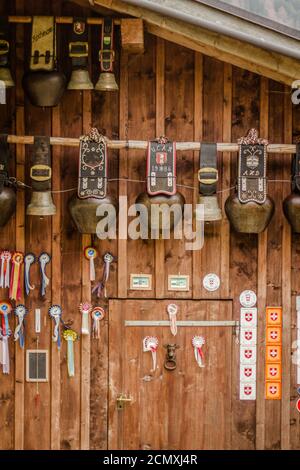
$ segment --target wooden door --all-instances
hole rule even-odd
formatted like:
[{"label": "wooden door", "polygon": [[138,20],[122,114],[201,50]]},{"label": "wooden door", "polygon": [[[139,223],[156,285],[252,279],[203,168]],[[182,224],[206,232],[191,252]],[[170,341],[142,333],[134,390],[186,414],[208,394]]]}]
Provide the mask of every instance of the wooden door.
[{"label": "wooden door", "polygon": [[[125,321],[140,320],[152,321],[168,320],[166,308],[170,301],[166,300],[111,300],[109,311],[109,449],[170,449],[229,449],[231,445],[231,366],[233,335],[233,328],[229,326],[179,326],[176,337],[172,336],[169,326],[125,326]],[[175,302],[179,307],[178,320],[202,320],[219,321],[232,319],[232,301],[179,301]],[[151,352],[143,352],[142,341],[146,335],[157,336],[159,343],[157,355],[157,368],[154,374],[150,372],[152,365]],[[177,369],[171,372],[164,369],[166,350],[163,345],[168,343],[175,343],[179,345],[177,352]],[[205,368],[200,368],[195,359],[191,340],[195,334],[205,337],[206,343],[203,348]],[[122,411],[118,410],[116,404],[117,396],[122,393],[132,397],[132,402],[125,405]]]}]

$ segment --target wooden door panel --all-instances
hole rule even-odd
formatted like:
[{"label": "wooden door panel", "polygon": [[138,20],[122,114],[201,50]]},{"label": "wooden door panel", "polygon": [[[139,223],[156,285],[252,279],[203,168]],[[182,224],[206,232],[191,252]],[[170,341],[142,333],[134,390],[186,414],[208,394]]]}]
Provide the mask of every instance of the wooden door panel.
[{"label": "wooden door panel", "polygon": [[[147,326],[124,326],[125,320],[167,320],[166,306],[171,302],[167,300],[130,300],[122,301],[114,300],[110,302],[109,355],[110,396],[109,417],[109,449],[226,449],[230,448],[231,408],[231,362],[232,328],[223,326],[211,327],[179,327],[176,337],[172,336],[169,327]],[[179,307],[178,320],[232,320],[231,301],[189,301],[176,301]],[[157,356],[157,369],[155,373],[150,372],[152,365],[151,352],[142,352],[142,340],[146,335],[157,336],[159,340]],[[195,334],[203,335],[207,341],[204,347],[205,361],[205,368],[199,368],[194,358],[194,353],[191,341]],[[162,345],[176,342],[180,347],[177,351],[177,367],[175,371],[166,371],[163,366],[166,351]],[[116,410],[116,400],[119,393],[126,393],[134,399],[131,405],[126,405],[123,411]]]}]

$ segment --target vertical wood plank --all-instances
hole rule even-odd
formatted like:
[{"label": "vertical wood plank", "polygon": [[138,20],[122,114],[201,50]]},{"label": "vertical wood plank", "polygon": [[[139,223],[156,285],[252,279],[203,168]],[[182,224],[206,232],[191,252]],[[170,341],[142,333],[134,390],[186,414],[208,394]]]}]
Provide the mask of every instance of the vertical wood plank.
[{"label": "vertical wood plank", "polygon": [[[290,414],[291,406],[290,399],[291,377],[291,331],[292,319],[291,290],[292,246],[291,228],[287,220],[283,217],[282,246],[282,296],[283,318],[282,343],[282,391],[281,414],[281,448],[285,450],[290,450]],[[285,86],[284,105],[284,143],[292,142],[292,103],[290,97],[288,88]],[[283,180],[290,180],[291,159],[286,156],[282,160],[284,165],[283,172]],[[282,193],[282,201],[290,192],[290,184],[283,184]]]},{"label": "vertical wood plank", "polygon": [[[165,131],[165,40],[156,37],[156,137],[164,135]],[[155,240],[155,292],[156,298],[160,298],[164,297],[165,277],[165,272],[164,268],[165,262],[165,247],[164,240]]]},{"label": "vertical wood plank", "polygon": [[[194,140],[202,142],[203,137],[203,58],[202,54],[196,52],[194,60]],[[193,298],[195,299],[201,297],[201,278],[200,274],[201,270],[201,250],[193,250],[192,257],[193,264],[192,285]],[[199,152],[194,152],[194,187],[196,188],[193,192],[193,203],[195,208],[198,201],[198,196],[199,192],[198,190],[199,184],[198,180],[199,160]]]},{"label": "vertical wood plank", "polygon": [[[62,154],[62,148],[57,146],[52,148],[52,168],[53,172],[52,183],[53,190],[56,191],[53,195],[53,200],[56,207],[56,214],[52,219],[52,304],[56,304],[61,305],[62,300],[61,291],[62,288],[61,277],[61,195],[59,192],[61,189],[61,173],[60,169]],[[61,396],[60,383],[61,379],[60,368],[61,355],[56,343],[51,341],[51,450],[60,450],[60,402]],[[53,135],[60,135],[61,131],[60,120],[61,118],[59,106],[52,110],[52,131]]]},{"label": "vertical wood plank", "polygon": [[[121,55],[120,67],[121,71],[120,76],[120,87],[119,95],[120,93],[119,112],[119,139],[128,139],[128,53],[122,50]],[[127,240],[125,238],[125,233],[127,238],[127,221],[122,228],[119,220],[118,245],[118,297],[123,298],[127,297]],[[119,197],[123,197],[127,198],[127,181],[123,179],[128,177],[128,151],[125,149],[119,151]],[[124,237],[121,240],[121,235]]]},{"label": "vertical wood plank", "polygon": [[[81,335],[81,396],[80,435],[80,448],[83,450],[89,450],[90,426],[90,376],[91,354],[90,350],[91,346],[91,339],[90,335]],[[81,297],[82,302],[91,302],[91,285],[89,277],[89,265],[84,258],[83,252],[84,248],[91,245],[91,235],[82,235],[82,247],[81,251],[82,269],[81,276],[82,278]],[[88,133],[91,127],[91,120],[92,116],[91,107],[92,102],[91,91],[83,91],[83,132],[84,134]]]},{"label": "vertical wood plank", "polygon": [[[19,348],[18,342],[15,346],[15,409],[14,432],[14,446],[16,450],[22,450],[24,447],[24,372],[24,349]],[[16,130],[17,134],[24,135],[25,131],[24,101],[24,96],[21,81],[22,80],[24,56],[23,46],[24,42],[24,28],[21,24],[16,31],[16,41],[17,45],[16,52]],[[25,251],[25,193],[20,190],[17,194],[16,225],[16,250],[23,252]],[[16,178],[21,181],[25,181],[25,145],[16,145]],[[16,0],[16,14],[24,15],[24,0]]]},{"label": "vertical wood plank", "polygon": [[[258,316],[259,320],[257,330],[257,388],[256,411],[256,450],[263,450],[265,446],[265,313],[267,298],[267,256],[268,230],[265,230],[262,234],[258,235],[258,239],[257,280],[257,294]],[[260,136],[268,139],[269,129],[269,81],[265,78],[261,78],[260,113]]]}]

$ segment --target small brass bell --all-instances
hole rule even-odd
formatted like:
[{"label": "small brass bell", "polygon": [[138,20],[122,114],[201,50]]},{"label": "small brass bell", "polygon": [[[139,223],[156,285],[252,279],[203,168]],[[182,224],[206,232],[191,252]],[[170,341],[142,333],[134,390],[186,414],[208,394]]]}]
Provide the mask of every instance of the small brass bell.
[{"label": "small brass bell", "polygon": [[99,79],[96,85],[95,86],[95,90],[100,91],[118,91],[119,88],[117,82],[116,82],[114,73],[108,72],[102,72],[99,77]]},{"label": "small brass bell", "polygon": [[0,82],[4,82],[6,88],[10,88],[15,86],[15,84],[11,75],[11,72],[9,68],[5,67],[0,67]]},{"label": "small brass bell", "polygon": [[26,214],[28,215],[41,216],[41,217],[46,216],[51,216],[56,214],[56,208],[53,202],[51,192],[49,191],[46,192],[42,191],[33,191],[32,194],[30,203],[27,207]]},{"label": "small brass bell", "polygon": [[94,88],[93,84],[90,79],[88,70],[84,69],[76,69],[72,71],[72,72],[70,80],[68,84],[67,89],[72,90],[89,90]]},{"label": "small brass bell", "polygon": [[208,196],[199,195],[198,202],[199,205],[204,205],[204,222],[217,222],[221,220],[222,220],[222,212],[220,208],[218,203],[218,199],[216,195]]}]

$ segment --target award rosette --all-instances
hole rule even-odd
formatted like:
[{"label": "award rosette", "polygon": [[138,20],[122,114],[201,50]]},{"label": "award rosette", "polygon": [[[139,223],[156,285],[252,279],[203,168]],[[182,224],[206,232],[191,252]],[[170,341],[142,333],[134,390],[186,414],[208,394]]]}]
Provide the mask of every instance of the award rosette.
[{"label": "award rosette", "polygon": [[15,307],[14,312],[15,316],[17,317],[18,323],[15,329],[14,334],[14,341],[18,341],[19,340],[20,347],[23,348],[24,346],[24,321],[25,317],[28,313],[28,311],[25,306],[26,305],[20,304],[19,305]]},{"label": "award rosette", "polygon": [[63,331],[63,337],[67,343],[67,355],[68,369],[68,373],[69,377],[74,377],[75,375],[74,353],[74,341],[78,340],[78,336],[77,334],[74,330],[70,329],[67,329]]},{"label": "award rosette", "polygon": [[41,295],[43,298],[46,294],[46,287],[49,285],[50,281],[46,274],[45,269],[46,271],[46,265],[50,262],[51,258],[49,254],[45,252],[43,252],[39,257],[40,270],[41,274]]},{"label": "award rosette", "polygon": [[82,322],[81,333],[84,335],[89,335],[89,315],[92,309],[92,308],[91,304],[87,302],[80,303],[79,310],[82,315]]},{"label": "award rosette", "polygon": [[86,247],[84,250],[84,255],[87,260],[89,260],[90,266],[90,281],[95,281],[95,266],[94,261],[98,256],[98,251],[93,247]]},{"label": "award rosette", "polygon": [[60,326],[62,315],[62,310],[60,306],[58,305],[52,305],[49,309],[49,314],[50,318],[54,320],[54,328],[53,332],[52,341],[57,343],[58,349],[60,349],[61,342],[60,335]]},{"label": "award rosette", "polygon": [[204,367],[205,367],[203,363],[204,359],[204,355],[202,349],[203,345],[205,344],[205,340],[204,337],[200,336],[194,336],[192,340],[192,345],[194,349],[194,353],[196,361],[199,367],[203,368]]},{"label": "award rosette", "polygon": [[24,278],[25,287],[25,291],[27,296],[29,295],[30,291],[34,289],[36,287],[33,285],[31,285],[30,280],[30,269],[33,263],[34,264],[36,262],[36,258],[34,254],[33,253],[29,253],[25,255],[24,262],[24,266],[25,274],[24,272],[25,280]]},{"label": "award rosette", "polygon": [[24,259],[24,255],[20,252],[15,252],[12,257],[12,268],[11,272],[10,291],[9,296],[11,300],[20,300],[21,296],[21,283],[20,279],[21,275],[21,267],[23,263]]},{"label": "award rosette", "polygon": [[105,310],[101,307],[96,306],[92,311],[92,315],[93,325],[92,330],[93,338],[98,339],[100,338],[100,321],[104,319],[105,315]]},{"label": "award rosette", "polygon": [[177,334],[177,320],[178,306],[175,304],[169,304],[167,307],[167,311],[169,316],[170,322],[170,329],[173,336],[176,336]]},{"label": "award rosette", "polygon": [[149,352],[150,350],[152,357],[152,368],[149,372],[155,372],[157,363],[157,351],[159,342],[157,337],[151,336],[146,336],[143,341],[143,351],[145,352]]}]

